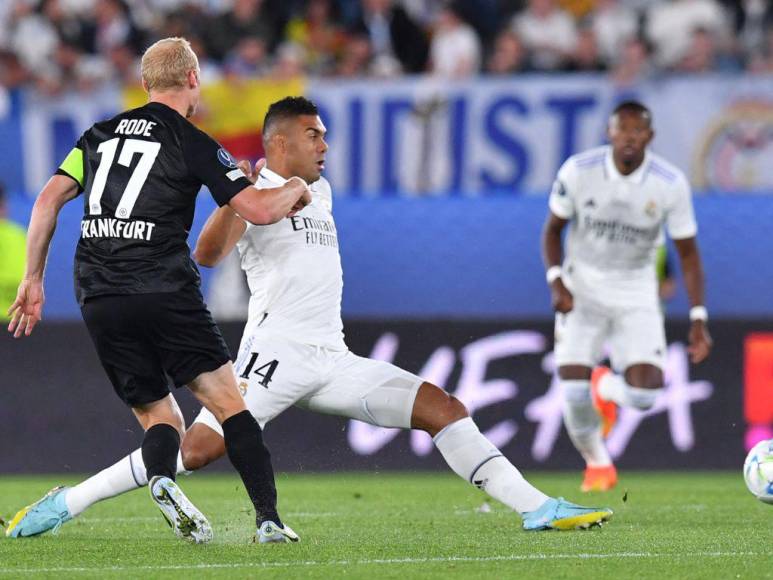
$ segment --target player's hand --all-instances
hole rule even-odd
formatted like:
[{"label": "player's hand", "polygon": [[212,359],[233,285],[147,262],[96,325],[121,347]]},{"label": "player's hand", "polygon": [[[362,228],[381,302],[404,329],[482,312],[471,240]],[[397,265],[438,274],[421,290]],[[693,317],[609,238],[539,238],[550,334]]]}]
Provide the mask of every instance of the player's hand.
[{"label": "player's hand", "polygon": [[303,190],[302,194],[293,206],[287,216],[288,217],[292,217],[295,215],[305,207],[311,203],[312,199],[310,189],[304,180],[295,176],[290,178],[289,182],[296,181],[303,185]]},{"label": "player's hand", "polygon": [[37,280],[23,279],[19,285],[16,299],[9,309],[8,314],[11,318],[8,328],[8,331],[18,338],[22,336],[29,336],[32,332],[35,326],[42,316],[42,310],[45,299],[42,280]]},{"label": "player's hand", "polygon": [[713,345],[713,341],[709,333],[705,322],[698,320],[692,323],[689,332],[689,345],[687,350],[690,355],[692,363],[696,364],[701,362],[707,358]]},{"label": "player's hand", "polygon": [[243,171],[247,177],[253,184],[256,183],[258,177],[260,172],[266,165],[266,161],[263,157],[257,161],[253,167],[248,160],[243,160],[237,163],[237,167]]},{"label": "player's hand", "polygon": [[573,308],[573,297],[570,291],[565,286],[560,278],[557,278],[551,285],[551,298],[554,311],[564,314],[570,312]]}]

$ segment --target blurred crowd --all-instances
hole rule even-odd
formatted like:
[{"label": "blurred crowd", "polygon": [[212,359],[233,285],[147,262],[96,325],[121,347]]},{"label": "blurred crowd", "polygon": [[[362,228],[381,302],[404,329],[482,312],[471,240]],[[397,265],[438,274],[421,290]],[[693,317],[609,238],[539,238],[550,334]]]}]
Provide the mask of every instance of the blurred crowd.
[{"label": "blurred crowd", "polygon": [[209,0],[0,0],[0,84],[9,87],[33,85],[50,95],[67,89],[88,90],[104,83],[136,83],[139,57],[145,47],[158,38],[183,35],[193,42],[205,79],[312,76],[331,77],[390,77],[424,72],[446,78],[463,78],[476,75],[512,75],[530,72],[606,72],[621,86],[661,73],[698,74],[709,72],[773,73],[773,2],[766,0]]}]

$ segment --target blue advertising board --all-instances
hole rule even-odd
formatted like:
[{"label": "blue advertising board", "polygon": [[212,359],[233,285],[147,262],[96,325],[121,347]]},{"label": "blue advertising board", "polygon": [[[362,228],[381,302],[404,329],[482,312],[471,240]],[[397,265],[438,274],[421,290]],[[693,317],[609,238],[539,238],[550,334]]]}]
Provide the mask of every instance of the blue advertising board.
[{"label": "blue advertising board", "polygon": [[[344,269],[343,313],[347,318],[368,319],[502,319],[543,319],[550,316],[549,299],[539,252],[540,231],[547,211],[546,198],[501,196],[482,199],[456,198],[422,199],[337,199],[334,208]],[[773,196],[698,196],[695,201],[701,250],[707,276],[707,303],[713,318],[773,318],[773,302],[770,298],[770,287],[773,280],[773,262],[769,258],[771,243],[769,226],[773,221]],[[46,282],[48,318],[68,318],[80,316],[72,294],[72,258],[79,233],[82,207],[79,199],[65,206],[53,241]],[[202,191],[190,239],[193,243],[208,214],[216,206],[207,193]],[[32,202],[16,197],[12,217],[26,224]],[[667,308],[674,316],[686,316],[687,304],[683,290]],[[203,269],[205,289],[210,278],[208,269]]]}]

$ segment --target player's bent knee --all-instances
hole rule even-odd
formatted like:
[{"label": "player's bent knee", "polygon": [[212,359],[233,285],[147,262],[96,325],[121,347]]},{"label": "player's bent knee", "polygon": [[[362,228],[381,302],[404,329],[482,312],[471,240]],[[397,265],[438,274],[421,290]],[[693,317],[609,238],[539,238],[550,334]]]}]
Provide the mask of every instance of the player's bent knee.
[{"label": "player's bent knee", "polygon": [[183,440],[180,449],[184,466],[186,470],[193,471],[201,468],[213,462],[225,454],[225,448],[224,441],[221,435],[205,425],[195,423],[190,429],[187,436]]},{"label": "player's bent knee", "polygon": [[469,412],[461,401],[452,395],[449,395],[445,404],[440,408],[435,416],[433,423],[434,431],[438,432],[453,423],[469,416]]},{"label": "player's bent knee", "polygon": [[209,463],[207,459],[206,454],[196,449],[185,446],[181,447],[182,462],[186,470],[193,471],[200,469]]},{"label": "player's bent knee", "polygon": [[182,446],[181,451],[183,465],[187,471],[194,471],[202,468],[214,461],[218,457],[214,457],[207,449],[202,449],[190,446]]},{"label": "player's bent knee", "polygon": [[627,393],[628,402],[630,406],[641,411],[648,411],[653,407],[662,389],[640,388],[629,386]]},{"label": "player's bent knee", "polygon": [[414,412],[412,420],[412,428],[423,430],[433,436],[450,424],[469,416],[468,410],[460,400],[432,384],[424,383],[421,388],[414,407]]},{"label": "player's bent knee", "polygon": [[448,408],[447,412],[448,420],[447,425],[469,416],[469,413],[465,405],[458,399],[454,396],[450,394],[449,399]]},{"label": "player's bent knee", "polygon": [[626,383],[632,387],[643,389],[660,389],[664,387],[664,378],[662,370],[657,366],[649,364],[637,364],[627,368],[624,375]]}]

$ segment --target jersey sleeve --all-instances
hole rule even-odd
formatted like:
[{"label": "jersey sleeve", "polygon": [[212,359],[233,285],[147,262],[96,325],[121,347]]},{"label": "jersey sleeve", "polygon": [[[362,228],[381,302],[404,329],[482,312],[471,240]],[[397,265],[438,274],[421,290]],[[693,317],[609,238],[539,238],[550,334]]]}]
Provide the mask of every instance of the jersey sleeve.
[{"label": "jersey sleeve", "polygon": [[85,171],[83,148],[82,144],[83,136],[62,162],[55,173],[59,175],[67,176],[77,182],[79,187],[79,192],[83,192]]},{"label": "jersey sleeve", "polygon": [[576,187],[576,172],[572,160],[568,159],[561,167],[553,184],[549,199],[549,207],[551,212],[558,217],[564,219],[571,219],[575,213],[575,208],[574,199]]},{"label": "jersey sleeve", "polygon": [[697,234],[697,224],[694,213],[691,191],[689,184],[684,176],[681,176],[675,185],[672,196],[674,196],[666,217],[666,223],[669,236],[673,239],[683,239],[693,237]]},{"label": "jersey sleeve", "polygon": [[317,189],[322,195],[329,210],[332,212],[333,200],[332,189],[328,180],[324,177],[320,177],[318,182],[315,184]]},{"label": "jersey sleeve", "polygon": [[188,170],[209,189],[213,197],[220,207],[225,205],[237,194],[245,188],[252,185],[242,170],[237,167],[236,161],[230,153],[213,139],[201,131],[194,129],[186,132],[185,141],[182,145],[185,154]]}]

